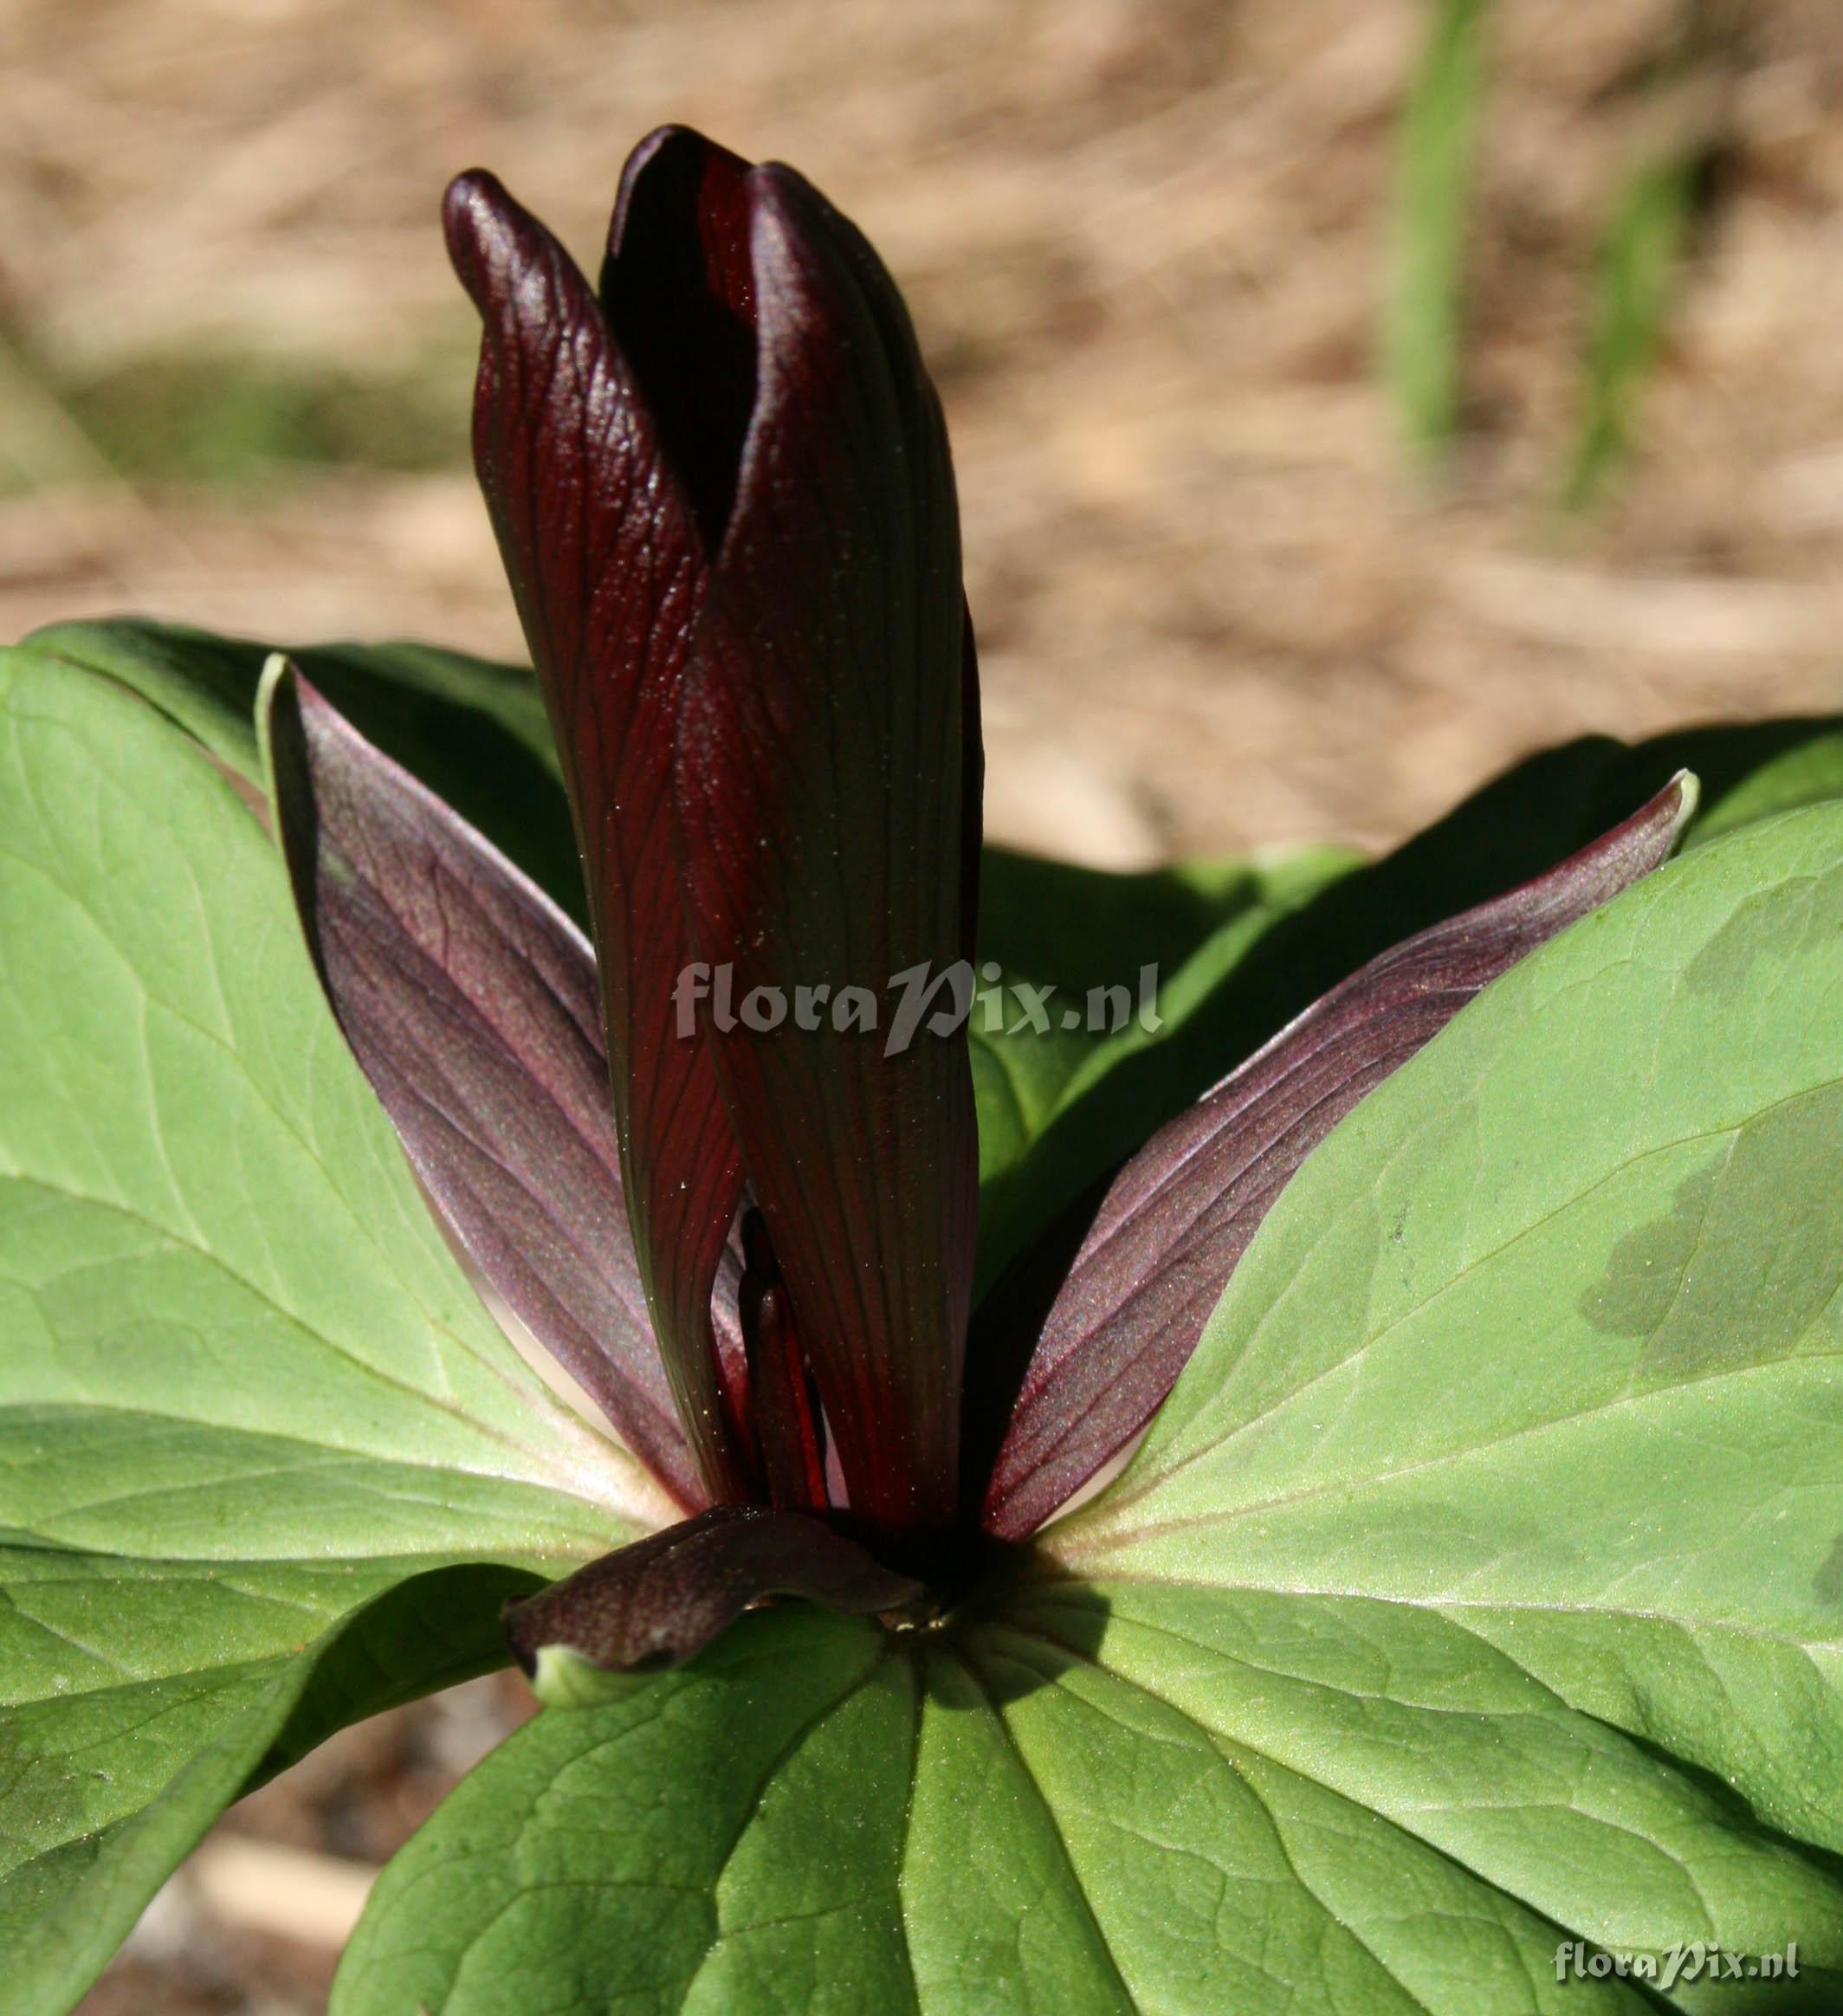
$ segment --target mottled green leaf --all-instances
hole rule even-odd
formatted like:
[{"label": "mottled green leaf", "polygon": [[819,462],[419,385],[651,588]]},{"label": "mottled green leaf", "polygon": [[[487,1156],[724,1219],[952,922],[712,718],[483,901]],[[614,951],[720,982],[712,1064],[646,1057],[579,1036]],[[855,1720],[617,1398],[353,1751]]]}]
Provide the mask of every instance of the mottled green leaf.
[{"label": "mottled green leaf", "polygon": [[[1124,1476],[988,1580],[940,1631],[890,1634],[796,1607],[759,1616],[674,1676],[627,1683],[610,1706],[546,1714],[476,1774],[385,1877],[340,1980],[340,2016],[630,2009],[1414,2013],[1638,2010],[1654,2006],[1672,1948],[1721,1948],[1743,1972],[1678,1978],[1666,1999],[1691,2009],[1824,2007],[1843,1985],[1843,807],[1827,805],[1752,824],[1653,876],[1511,970],[1331,1134],[1271,1212],[1173,1398]],[[1575,1942],[1651,1966],[1644,1982],[1569,1975]],[[1796,1981],[1749,1980],[1745,1968],[1791,1953]]]},{"label": "mottled green leaf", "polygon": [[225,1806],[255,1779],[291,1760],[346,1722],[503,1662],[495,1612],[506,1595],[530,1588],[533,1577],[496,1568],[432,1569],[422,1560],[360,1564],[137,1562],[48,1549],[0,1549],[0,1948],[8,1957],[8,2008],[17,2016],[65,2011],[77,2000],[133,1923],[147,1897]]},{"label": "mottled green leaf", "polygon": [[1749,772],[1704,813],[1692,830],[1687,845],[1698,845],[1756,821],[1782,812],[1843,798],[1843,730],[1822,722],[1811,725],[1807,739],[1797,740]]},{"label": "mottled green leaf", "polygon": [[[1391,859],[1346,875],[1347,856],[1111,879],[995,855],[988,874],[987,956],[1079,993],[1162,966],[1158,1040],[987,1046],[990,1199],[1014,1239],[1311,997],[1387,941],[1543,868],[1684,760],[1711,779],[1708,843],[1514,970],[1348,1119],[1270,1214],[1181,1383],[1126,1476],[975,1592],[942,1630],[902,1633],[793,1606],[751,1616],[690,1666],[534,1722],[474,1775],[382,1880],[334,1994],[340,2016],[540,2016],[592,2010],[1452,2013],[1642,2009],[1654,1989],[1557,1976],[1557,1949],[1577,1939],[1640,1953],[1703,1939],[1751,1957],[1799,1945],[1799,1994],[1835,2000],[1843,1955],[1843,824],[1821,722],[1566,750],[1520,768]],[[262,832],[197,747],[98,671],[139,689],[236,771],[248,711],[242,663],[165,639],[127,651],[117,631],[0,658],[0,1949],[28,2016],[64,2009],[223,1803],[342,1722],[494,1660],[498,1604],[655,1515],[618,1452],[542,1395],[466,1289],[319,1000]],[[462,767],[517,722],[436,678],[437,716]],[[1790,2009],[1784,1987],[1697,1980],[1669,1992],[1685,2007]]]},{"label": "mottled green leaf", "polygon": [[1512,971],[1334,1134],[1268,1218],[1146,1445],[1114,1489],[1057,1533],[1055,1554],[1080,1573],[1329,1599],[1356,1594],[1437,1613],[1509,1654],[1563,1699],[1725,1780],[1767,1825],[1833,1851],[1843,1847],[1843,829],[1834,804],[1751,825],[1665,869]]},{"label": "mottled green leaf", "polygon": [[[344,1718],[444,1681],[495,1657],[497,1603],[531,1571],[572,1564],[664,1515],[656,1490],[621,1451],[550,1397],[482,1309],[450,1255],[320,997],[269,840],[201,750],[120,687],[29,651],[0,654],[0,1935],[20,2006],[65,2006],[169,1868],[271,1749],[291,1755]],[[503,1567],[446,1586],[453,1612],[389,1607],[398,1584],[472,1560]],[[357,1637],[340,1638],[346,1619],[381,1601]]]}]

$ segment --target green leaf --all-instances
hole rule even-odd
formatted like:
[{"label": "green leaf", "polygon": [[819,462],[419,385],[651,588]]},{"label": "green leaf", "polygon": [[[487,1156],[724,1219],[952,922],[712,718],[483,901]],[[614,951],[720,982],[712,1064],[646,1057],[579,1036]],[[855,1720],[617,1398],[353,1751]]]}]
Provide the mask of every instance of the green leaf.
[{"label": "green leaf", "polygon": [[1807,739],[1796,742],[1750,772],[1703,816],[1693,827],[1687,845],[1698,845],[1764,817],[1843,797],[1843,731],[1820,722]]},{"label": "green leaf", "polygon": [[[394,1137],[327,1015],[294,921],[279,857],[231,785],[198,748],[121,688],[32,652],[0,653],[0,1697],[10,1703],[0,1748],[0,1923],[78,1926],[82,1939],[32,1934],[32,1969],[10,1966],[8,1995],[61,2007],[159,1880],[273,1744],[288,1753],[390,1692],[417,1692],[489,1657],[508,1569],[555,1571],[666,1515],[632,1461],[549,1396],[479,1305],[421,1200]],[[501,1562],[452,1627],[389,1619],[333,1657],[340,1621],[425,1571],[466,1561]]]},{"label": "green leaf", "polygon": [[625,1697],[599,1709],[547,1711],[519,1732],[466,1781],[385,1872],[342,1964],[331,2005],[337,2016],[396,2016],[420,2007],[458,2016],[535,2016],[542,2010],[651,2008],[718,2013],[769,2008],[809,2012],[912,2009],[897,1884],[917,1704],[914,1671],[876,1625],[801,1606],[749,1616],[693,1665],[654,1680],[630,1682]]},{"label": "green leaf", "polygon": [[[1594,2007],[1592,1982],[1555,1980],[1555,1948],[1569,1939],[1658,1955],[1693,1938],[1758,1955],[1797,1942],[1807,1970],[1839,1961],[1843,1885],[1821,1859],[1759,1827],[1725,1791],[1570,1707],[1456,1620],[1375,1599],[1128,1582],[1027,1591],[1005,1619],[969,1631],[967,1646],[1066,1846],[1074,1875],[1138,2007],[1437,2011]],[[1615,1990],[1600,2006],[1643,2006]]]},{"label": "green leaf", "polygon": [[[579,867],[550,728],[540,695],[530,671],[421,644],[391,643],[282,647],[333,704],[368,738],[449,802],[579,921],[585,915]],[[263,779],[253,719],[256,688],[272,645],[174,625],[117,621],[55,624],[32,634],[23,649],[116,680],[136,691],[207,747],[218,760],[259,792]]]},{"label": "green leaf", "polygon": [[1133,2006],[1100,1923],[1071,1864],[1058,1819],[1046,1804],[1019,1746],[999,1713],[1006,1677],[983,1671],[963,1643],[943,1639],[920,1655],[923,1684],[908,1832],[901,1864],[904,1921],[917,2002],[923,2010],[1016,2011],[1053,2009],[1066,2016],[1130,2010]]},{"label": "green leaf", "polygon": [[1484,0],[1439,0],[1432,10],[1419,67],[1403,116],[1397,144],[1384,342],[1384,369],[1409,438],[1426,450],[1444,447],[1458,428],[1462,381],[1465,246],[1472,171],[1473,141],[1484,87]]},{"label": "green leaf", "polygon": [[533,1577],[493,1569],[429,1570],[422,1560],[363,1564],[133,1562],[46,1549],[0,1549],[0,1948],[7,1954],[9,2008],[23,2016],[68,2010],[107,1961],[152,1892],[232,1799],[346,1722],[503,1662],[495,1616],[500,1600],[531,1587]]},{"label": "green leaf", "polygon": [[8,1341],[0,1390],[0,1530],[132,1555],[246,1558],[257,1540],[347,1558],[446,1550],[456,1539],[515,1552],[592,1546],[611,1516],[630,1522],[656,1509],[630,1464],[546,1393],[479,1305],[416,1191],[396,1140],[325,1008],[294,920],[279,856],[230,786],[198,753],[131,696],[60,667],[9,656],[0,666],[0,1312]]},{"label": "green leaf", "polygon": [[[1041,1076],[1018,1170],[1053,1188],[1057,1168],[1225,1066],[1372,949],[1545,865],[1684,759],[1710,775],[1717,838],[1502,981],[1331,1138],[1270,1216],[1177,1394],[1127,1476],[939,1632],[899,1635],[795,1606],[753,1616],[691,1667],[536,1722],[472,1778],[383,1881],[337,1991],[342,2011],[526,2012],[587,2007],[1489,2011],[1644,2007],[1630,1987],[1554,1977],[1564,1938],[1648,1949],[1699,1936],[1757,1954],[1799,1941],[1804,1982],[1833,1994],[1843,1916],[1842,1504],[1836,1363],[1843,1234],[1843,828],[1820,722],[1559,752],[1502,780],[1394,858],[1346,876],[1330,856],[1250,893],[1238,869],[1059,885],[1045,863],[993,868],[987,942],[1014,969],[1080,988],[1122,981],[1122,953],[1172,961],[1169,1031],[1094,1069],[1104,1043]],[[118,687],[36,649],[0,657],[0,1949],[29,2016],[68,2007],[158,1883],[230,1796],[346,1720],[494,1660],[497,1605],[646,1516],[617,1454],[543,1397],[472,1300],[318,1001],[260,829],[198,751]],[[232,745],[242,699],[205,708],[185,662],[162,708]],[[1671,1999],[1727,2006],[1708,1982]]]},{"label": "green leaf", "polygon": [[1418,1616],[1355,1603],[1329,1614],[1284,1599],[1239,1602],[1207,1592],[1025,1585],[954,1634],[906,1638],[803,1606],[754,1614],[694,1664],[654,1681],[629,1679],[608,1706],[541,1715],[480,1767],[385,1872],[339,1974],[333,2016],[527,2016],[533,2011],[639,2007],[719,2012],[917,2010],[947,2016],[1167,2011],[1450,2013],[1642,2009],[1620,1986],[1555,1980],[1555,1954],[1572,1931],[1492,1878],[1525,1851],[1560,1852],[1589,1934],[1776,1930],[1773,1912],[1748,1914],[1756,1890],[1834,1916],[1835,1890],[1775,1843],[1737,1838],[1718,1800],[1626,1740],[1565,1709],[1487,1646],[1420,1644]]},{"label": "green leaf", "polygon": [[1502,979],[1330,1137],[1269,1216],[1147,1444],[1113,1489],[1055,1533],[1053,1553],[1073,1572],[1324,1598],[1352,1593],[1429,1612],[1503,1650],[1562,1699],[1723,1779],[1767,1825],[1834,1851],[1843,1847],[1843,809],[1832,804],[1749,826],[1657,874]]}]

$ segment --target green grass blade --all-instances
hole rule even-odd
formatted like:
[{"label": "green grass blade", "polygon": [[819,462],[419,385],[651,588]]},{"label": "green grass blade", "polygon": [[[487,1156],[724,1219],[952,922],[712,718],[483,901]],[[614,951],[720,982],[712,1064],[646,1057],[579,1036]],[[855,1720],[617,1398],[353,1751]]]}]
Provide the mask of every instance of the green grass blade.
[{"label": "green grass blade", "polygon": [[1421,63],[1405,108],[1397,147],[1383,338],[1385,376],[1409,439],[1426,453],[1438,452],[1452,438],[1458,427],[1462,373],[1465,242],[1474,136],[1484,83],[1483,23],[1485,0],[1437,0]]},{"label": "green grass blade", "polygon": [[1644,163],[1631,177],[1600,247],[1594,313],[1586,362],[1585,412],[1562,501],[1568,510],[1578,511],[1593,505],[1629,445],[1632,425],[1659,343],[1694,202],[1697,158],[1691,152]]}]

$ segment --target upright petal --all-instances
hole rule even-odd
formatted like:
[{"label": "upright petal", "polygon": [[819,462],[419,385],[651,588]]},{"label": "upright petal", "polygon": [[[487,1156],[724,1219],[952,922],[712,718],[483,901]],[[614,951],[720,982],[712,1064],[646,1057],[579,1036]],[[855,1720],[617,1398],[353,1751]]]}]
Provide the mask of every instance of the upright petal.
[{"label": "upright petal", "polygon": [[721,1500],[747,1495],[747,1465],[724,1407],[709,1327],[710,1289],[740,1193],[740,1161],[704,1044],[676,1037],[675,985],[689,956],[669,816],[674,731],[687,646],[703,597],[704,569],[697,529],[633,374],[585,279],[553,237],[489,177],[474,172],[450,187],[445,213],[452,258],[485,323],[475,414],[475,463],[557,736],[589,885],[629,1215],[668,1372],[708,1492]]},{"label": "upright petal", "polygon": [[[890,1527],[942,1523],[954,1512],[958,1414],[974,1230],[976,1143],[965,1032],[921,1026],[891,1055],[897,976],[941,977],[961,959],[970,899],[971,723],[956,505],[943,424],[900,296],[863,239],[794,173],[774,165],[748,176],[758,346],[756,406],[681,713],[677,806],[698,956],[733,968],[737,1025],[711,1036],[721,1085],[844,1470],[854,1515]],[[876,1029],[841,1027],[845,987],[875,996]],[[759,1022],[782,1006],[779,1027],[747,1026],[755,989]]]},{"label": "upright petal", "polygon": [[1622,825],[1537,880],[1403,941],[1324,996],[1200,1102],[1161,1130],[1122,1172],[1107,1194],[1036,1340],[984,1497],[984,1527],[1002,1540],[1024,1539],[1144,1426],[1170,1390],[1263,1217],[1310,1151],[1374,1087],[1413,1056],[1482,988],[1544,941],[1665,862],[1695,805],[1694,779],[1684,773]]},{"label": "upright petal", "polygon": [[748,213],[749,165],[689,128],[668,126],[656,131],[635,149],[624,171],[600,280],[600,299],[613,334],[643,394],[658,437],[691,508],[706,552],[716,551],[733,505],[745,438],[755,401],[757,341]]}]

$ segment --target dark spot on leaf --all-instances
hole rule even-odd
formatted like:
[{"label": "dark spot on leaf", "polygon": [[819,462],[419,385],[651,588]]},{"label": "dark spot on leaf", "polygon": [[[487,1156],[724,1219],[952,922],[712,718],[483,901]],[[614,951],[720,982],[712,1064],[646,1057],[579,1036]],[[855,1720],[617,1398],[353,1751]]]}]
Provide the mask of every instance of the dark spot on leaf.
[{"label": "dark spot on leaf", "polygon": [[1681,1291],[1684,1273],[1701,1237],[1721,1163],[1710,1162],[1678,1184],[1668,1214],[1629,1231],[1616,1244],[1602,1276],[1581,1297],[1578,1311],[1597,1331],[1628,1338],[1649,1338],[1663,1325]]},{"label": "dark spot on leaf", "polygon": [[1832,874],[1803,885],[1768,888],[1746,898],[1685,968],[1685,981],[1690,991],[1728,1004],[1738,999],[1753,981],[1756,965],[1763,959],[1778,963],[1796,955],[1801,947],[1843,933],[1843,875]]},{"label": "dark spot on leaf", "polygon": [[1665,1385],[1731,1369],[1769,1364],[1834,1346],[1826,1314],[1843,1284],[1843,1256],[1831,1234],[1843,1175],[1843,1083],[1826,1083],[1772,1104],[1741,1127],[1723,1151],[1678,1186],[1670,1214],[1627,1233],[1614,1250],[1605,1275],[1579,1305],[1581,1315],[1604,1332],[1648,1340],[1639,1376],[1645,1386]]},{"label": "dark spot on leaf", "polygon": [[1839,1533],[1830,1551],[1812,1578],[1813,1590],[1820,1601],[1834,1605],[1843,1605],[1843,1533]]}]

